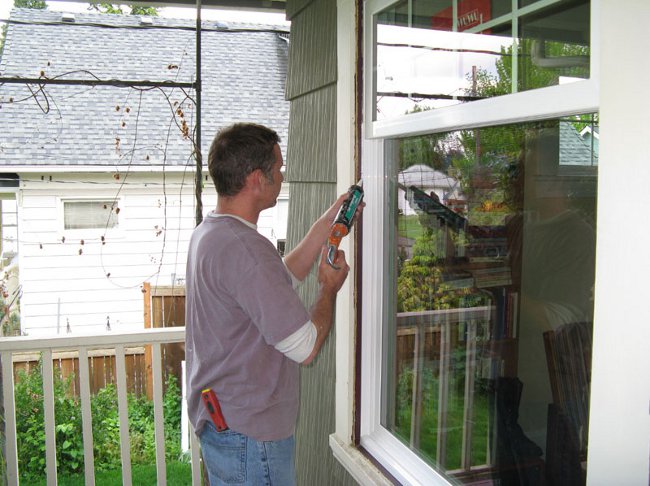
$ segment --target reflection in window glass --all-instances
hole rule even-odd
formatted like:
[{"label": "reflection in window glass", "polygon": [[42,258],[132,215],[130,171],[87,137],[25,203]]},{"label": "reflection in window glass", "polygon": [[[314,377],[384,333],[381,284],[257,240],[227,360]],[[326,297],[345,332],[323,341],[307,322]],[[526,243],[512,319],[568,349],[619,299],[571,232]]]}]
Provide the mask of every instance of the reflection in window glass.
[{"label": "reflection in window glass", "polygon": [[455,10],[451,0],[427,1],[401,1],[376,15],[376,108],[375,119],[379,120],[415,112],[528,90],[572,82],[589,77],[590,31],[590,1],[566,2],[531,2],[523,12],[511,13],[511,1],[489,0],[458,0]]},{"label": "reflection in window glass", "polygon": [[405,138],[387,142],[397,193],[393,214],[392,282],[387,295],[393,309],[387,327],[387,375],[382,424],[439,471],[464,483],[491,479],[496,484],[582,484],[586,467],[595,248],[598,125],[596,116],[578,116],[565,119]]}]

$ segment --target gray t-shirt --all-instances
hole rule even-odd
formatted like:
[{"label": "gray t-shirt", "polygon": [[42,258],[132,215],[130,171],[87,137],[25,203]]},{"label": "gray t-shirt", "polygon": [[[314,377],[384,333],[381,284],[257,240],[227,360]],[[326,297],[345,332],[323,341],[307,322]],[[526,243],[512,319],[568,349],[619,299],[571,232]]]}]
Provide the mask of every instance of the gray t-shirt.
[{"label": "gray t-shirt", "polygon": [[289,336],[309,321],[310,316],[292,286],[291,278],[274,246],[254,229],[233,217],[206,217],[195,230],[190,242],[186,278],[186,353],[189,417],[198,435],[210,418],[200,397],[202,389],[209,387],[217,394],[226,422],[231,429],[259,440],[280,440],[293,435],[298,409],[299,365],[274,348],[276,344]]}]

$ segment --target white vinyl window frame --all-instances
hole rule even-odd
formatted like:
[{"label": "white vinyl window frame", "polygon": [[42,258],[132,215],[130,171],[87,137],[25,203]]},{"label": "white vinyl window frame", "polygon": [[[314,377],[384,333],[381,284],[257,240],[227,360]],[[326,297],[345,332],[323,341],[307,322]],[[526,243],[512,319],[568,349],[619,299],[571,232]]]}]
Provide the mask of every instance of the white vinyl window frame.
[{"label": "white vinyl window frame", "polygon": [[[390,250],[387,223],[391,181],[384,162],[385,141],[390,138],[451,131],[561,117],[567,115],[599,112],[599,10],[598,0],[591,1],[591,53],[590,78],[572,83],[536,89],[379,121],[374,120],[376,95],[375,72],[375,15],[397,2],[393,0],[367,0],[364,5],[364,139],[362,145],[362,173],[367,205],[365,209],[362,241],[363,265],[361,333],[362,338],[360,446],[402,484],[449,484],[447,480],[422,460],[381,424],[382,397],[383,343],[382,328],[388,312],[384,296],[388,281],[384,271]],[[512,18],[525,14],[528,9],[517,9],[517,0],[513,0]],[[560,0],[540,0],[545,5],[558,4]]]}]

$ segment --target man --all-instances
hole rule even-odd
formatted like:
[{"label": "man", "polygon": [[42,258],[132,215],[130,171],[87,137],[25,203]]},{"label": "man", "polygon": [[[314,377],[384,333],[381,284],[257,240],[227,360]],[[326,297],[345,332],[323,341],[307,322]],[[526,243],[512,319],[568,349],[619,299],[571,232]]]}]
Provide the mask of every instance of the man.
[{"label": "man", "polygon": [[[330,226],[345,197],[341,196],[312,226],[302,242],[282,260],[273,245],[255,230],[260,212],[274,206],[283,180],[281,169],[283,163],[278,134],[260,125],[239,123],[221,130],[212,142],[208,160],[209,170],[218,194],[217,208],[195,229],[189,247],[186,280],[186,350],[189,416],[199,438],[211,485],[224,484],[294,484],[294,431],[298,408],[299,364],[310,364],[320,350],[331,328],[336,296],[350,270],[342,250],[336,255],[337,270],[325,263],[326,241]],[[319,255],[318,279],[319,291],[315,303],[308,312],[292,286],[306,277]],[[215,390],[228,429],[218,433],[201,398],[201,391],[207,388]]]}]

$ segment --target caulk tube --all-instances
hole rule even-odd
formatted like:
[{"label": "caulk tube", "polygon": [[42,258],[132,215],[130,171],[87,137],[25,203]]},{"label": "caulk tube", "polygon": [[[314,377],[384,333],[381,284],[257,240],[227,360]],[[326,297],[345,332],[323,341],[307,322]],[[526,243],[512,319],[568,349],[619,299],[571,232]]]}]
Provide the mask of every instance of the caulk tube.
[{"label": "caulk tube", "polygon": [[328,244],[327,263],[334,268],[339,269],[334,263],[334,259],[340,243],[343,237],[349,233],[354,220],[356,210],[363,200],[364,192],[361,186],[361,181],[351,186],[348,190],[348,196],[341,206],[332,224],[328,238]]}]

